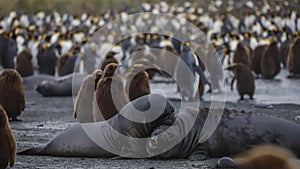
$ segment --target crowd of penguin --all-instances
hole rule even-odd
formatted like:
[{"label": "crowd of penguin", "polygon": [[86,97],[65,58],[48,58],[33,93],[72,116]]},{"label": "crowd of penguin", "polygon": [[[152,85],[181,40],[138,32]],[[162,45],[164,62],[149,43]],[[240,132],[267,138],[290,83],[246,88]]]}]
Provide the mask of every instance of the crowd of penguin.
[{"label": "crowd of penguin", "polygon": [[[143,12],[161,12],[184,18],[199,28],[216,49],[222,64],[226,67],[233,63],[241,63],[248,66],[257,76],[266,79],[273,79],[280,71],[282,67],[287,67],[291,77],[297,76],[300,72],[298,65],[298,53],[300,29],[300,15],[297,4],[291,1],[275,2],[268,1],[256,2],[249,1],[243,2],[230,1],[226,2],[216,0],[206,3],[192,3],[188,2],[169,5],[165,2],[154,4],[143,3],[141,7]],[[89,62],[99,63],[99,56],[107,44],[98,44],[87,49],[84,53],[88,53],[88,58],[83,54],[79,57],[81,51],[80,49],[97,30],[116,18],[126,19],[128,13],[109,10],[102,15],[97,16],[86,13],[80,15],[60,14],[56,12],[48,14],[41,12],[34,14],[26,14],[14,11],[2,17],[0,24],[1,64],[3,68],[14,68],[24,77],[35,74],[33,73],[63,76],[73,72],[77,60],[83,60],[84,66]],[[114,46],[114,50],[119,52],[117,58],[121,64],[128,65],[133,49],[140,46],[153,48],[167,49],[180,56],[181,52],[181,42],[171,37],[174,33],[170,32],[166,35],[144,33],[124,39],[108,31],[105,39],[108,44]],[[154,56],[155,60],[150,60],[160,64],[170,65],[174,63],[163,56]],[[187,37],[187,41],[193,38],[194,34],[183,29],[175,23],[170,23],[180,32],[184,33]],[[96,69],[92,66],[85,66],[83,72],[91,73]],[[134,25],[132,25],[124,29],[134,29]],[[157,29],[155,23],[151,29]],[[117,39],[118,43],[112,45]]]},{"label": "crowd of penguin", "polygon": [[[172,76],[176,76],[180,83],[180,73],[176,71],[176,65],[179,58],[183,60],[194,73],[199,75],[199,82],[197,88],[200,92],[196,94],[200,97],[205,93],[205,85],[211,88],[213,78],[206,75],[207,69],[201,58],[194,53],[190,46],[195,33],[182,28],[179,23],[172,22],[169,24],[175,28],[175,32],[170,32],[166,35],[161,35],[158,26],[154,24],[150,28],[154,33],[144,33],[128,37],[124,39],[113,32],[109,32],[101,37],[105,39],[105,44],[92,43],[82,49],[96,31],[117,18],[124,20],[128,19],[128,14],[136,12],[143,12],[164,13],[180,17],[195,25],[205,36],[207,41],[211,43],[216,51],[221,62],[223,70],[233,71],[233,75],[224,78],[226,82],[231,78],[231,89],[236,79],[237,83],[237,90],[242,101],[247,94],[251,100],[255,97],[255,78],[274,79],[282,71],[289,71],[288,78],[298,78],[300,73],[300,5],[292,1],[230,1],[212,0],[214,1],[189,2],[169,4],[163,1],[157,4],[143,3],[138,11],[121,11],[109,10],[101,15],[96,15],[85,13],[80,15],[62,14],[55,12],[47,14],[41,11],[34,14],[28,14],[13,11],[0,18],[0,61],[2,69],[0,76],[0,119],[0,125],[8,125],[2,114],[4,111],[10,120],[17,120],[17,116],[25,109],[24,88],[22,84],[22,78],[44,74],[54,76],[65,76],[76,72],[90,74],[85,79],[78,93],[75,105],[75,118],[82,122],[108,119],[116,114],[120,108],[130,101],[147,94],[151,93],[149,84],[155,75],[166,77],[165,71]],[[125,91],[117,93],[119,100],[118,105],[114,105],[110,88],[112,79],[116,79],[119,91]],[[86,110],[81,105],[88,99],[92,114],[89,118],[80,113]],[[184,100],[190,100],[195,98],[195,93],[187,91],[181,93]],[[121,66],[129,70],[126,75],[126,83],[123,84],[122,72],[115,71]],[[172,37],[177,31],[188,37],[182,42]],[[13,165],[15,157],[11,156],[4,165]],[[108,45],[112,49],[102,58],[103,51]],[[179,57],[177,58],[168,58],[167,51]],[[144,19],[139,20],[130,22],[143,25]],[[7,146],[11,151],[15,151],[15,144]],[[133,25],[119,29],[135,29]],[[161,49],[160,53],[154,52],[152,48]],[[5,126],[7,133],[11,133],[10,128]],[[14,142],[13,137],[9,136],[9,142]],[[144,71],[148,66],[152,67]],[[209,92],[215,92],[210,88]],[[104,96],[111,99],[103,99]],[[98,116],[101,111],[102,117]],[[161,67],[165,67],[162,72]],[[222,92],[221,87],[218,92]]]}]

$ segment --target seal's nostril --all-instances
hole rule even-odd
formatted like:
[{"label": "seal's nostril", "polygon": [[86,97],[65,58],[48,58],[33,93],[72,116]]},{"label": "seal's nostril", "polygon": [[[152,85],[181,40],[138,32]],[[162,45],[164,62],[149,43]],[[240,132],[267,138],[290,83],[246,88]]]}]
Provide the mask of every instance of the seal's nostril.
[{"label": "seal's nostril", "polygon": [[170,110],[172,113],[175,111],[174,107],[172,106]]},{"label": "seal's nostril", "polygon": [[153,136],[150,141],[149,144],[149,145],[151,148],[155,147],[156,144],[157,146],[157,136]]}]

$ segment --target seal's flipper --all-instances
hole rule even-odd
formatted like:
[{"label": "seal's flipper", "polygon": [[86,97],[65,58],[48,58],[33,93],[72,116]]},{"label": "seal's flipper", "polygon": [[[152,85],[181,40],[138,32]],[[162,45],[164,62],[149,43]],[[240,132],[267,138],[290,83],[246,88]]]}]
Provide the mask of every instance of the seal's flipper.
[{"label": "seal's flipper", "polygon": [[224,157],[220,158],[217,162],[217,168],[235,168],[237,167],[235,161],[232,159],[228,157]]},{"label": "seal's flipper", "polygon": [[43,149],[42,147],[35,147],[33,148],[25,149],[25,150],[18,152],[17,151],[17,155],[44,155],[41,153]]}]

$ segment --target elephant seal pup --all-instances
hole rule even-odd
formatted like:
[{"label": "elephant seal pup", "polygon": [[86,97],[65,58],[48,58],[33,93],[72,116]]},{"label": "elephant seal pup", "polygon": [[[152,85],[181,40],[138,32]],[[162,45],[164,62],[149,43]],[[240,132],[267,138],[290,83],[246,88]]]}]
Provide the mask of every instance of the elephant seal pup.
[{"label": "elephant seal pup", "polygon": [[48,81],[52,81],[56,79],[54,76],[50,75],[41,74],[37,74],[37,75],[25,77],[21,78],[23,79],[24,87],[25,90],[35,90],[40,83],[41,85],[41,82],[46,80]]},{"label": "elephant seal pup", "polygon": [[94,71],[94,73],[85,77],[83,83],[82,83],[77,95],[75,102],[74,109],[74,118],[77,119],[78,122],[83,123],[94,122],[93,113],[93,103],[95,99],[94,98],[95,85],[97,82],[97,78],[99,81],[99,76],[101,76],[103,72],[102,71],[102,70],[97,69],[99,70]]},{"label": "elephant seal pup", "polygon": [[287,67],[290,74],[289,77],[292,77],[296,75],[299,76],[300,74],[300,67],[299,69],[300,61],[300,49],[299,51],[300,45],[300,37],[299,37],[295,39],[291,46],[288,57],[287,62]]},{"label": "elephant seal pup", "polygon": [[21,52],[21,53],[17,55],[16,59],[16,63],[15,68],[17,71],[21,76],[22,77],[26,77],[30,76],[34,74],[34,70],[32,62],[32,56],[31,52],[27,49],[26,49]]},{"label": "elephant seal pup", "polygon": [[233,71],[235,75],[234,76],[231,83],[231,90],[233,90],[233,85],[236,78],[237,82],[237,90],[240,96],[240,100],[242,100],[244,99],[244,95],[249,95],[250,99],[253,99],[253,97],[255,90],[255,81],[253,75],[251,71],[246,65],[239,63],[235,63],[226,68],[228,70]]},{"label": "elephant seal pup", "polygon": [[20,75],[16,70],[12,69],[4,69],[0,74],[0,103],[6,111],[8,118],[10,118],[14,121],[18,121],[17,116],[19,116],[21,113],[25,108],[25,101],[24,88],[22,79]]},{"label": "elephant seal pup", "polygon": [[246,152],[239,155],[233,159],[232,159],[228,157],[224,157],[218,160],[218,167],[225,168],[229,168],[250,169],[297,169],[300,167],[296,163],[296,159],[293,153],[281,147],[274,145],[259,145],[261,146],[256,146]]},{"label": "elephant seal pup", "polygon": [[6,113],[3,107],[0,104],[0,168],[7,168],[8,165],[8,163],[11,168],[13,166],[16,160],[16,143],[12,132],[10,128],[8,118]]},{"label": "elephant seal pup", "polygon": [[[227,156],[233,156],[244,152],[256,145],[267,144],[276,144],[290,150],[298,156],[300,156],[300,136],[300,126],[289,121],[267,115],[241,111],[229,110],[225,109],[220,122],[213,134],[208,140],[200,140],[203,126],[208,114],[209,110],[207,107],[199,111],[197,110],[189,110],[188,112],[178,113],[182,115],[179,116],[173,125],[174,127],[166,131],[170,126],[161,126],[155,129],[147,146],[148,152],[151,154],[155,154],[158,152],[165,152],[155,157],[157,158],[195,158],[204,159],[208,157],[215,158]],[[190,130],[186,130],[186,126],[190,125],[191,121],[196,118],[196,121]],[[216,111],[212,109],[211,111]]]},{"label": "elephant seal pup", "polygon": [[77,91],[78,92],[82,82],[86,75],[86,74],[75,73],[73,74],[67,75],[63,77],[58,78],[54,80],[48,81],[42,81],[41,84],[38,85],[36,89],[41,95],[45,97],[64,96],[68,96],[77,95]]},{"label": "elephant seal pup", "polygon": [[[144,157],[148,155],[145,149],[146,145],[146,139],[138,139],[141,141],[135,142],[133,138],[146,138],[151,136],[151,134],[155,128],[161,125],[170,125],[175,121],[174,108],[171,102],[161,95],[153,94],[141,97],[129,103],[123,107],[119,114],[106,121],[93,123],[76,124],[62,132],[45,145],[41,147],[32,148],[19,152],[18,155],[45,155],[54,156],[77,157],[113,157],[117,154],[127,157]],[[138,123],[128,119],[125,117],[132,117],[137,116],[139,121],[143,121],[146,123]],[[116,131],[128,137],[121,137],[114,131]],[[150,120],[154,117],[159,117],[152,121]],[[158,107],[163,108],[158,111]]]},{"label": "elephant seal pup", "polygon": [[124,89],[123,80],[121,76],[118,71],[118,65],[114,63],[111,63],[106,66],[104,70],[103,75],[99,80],[95,93],[97,104],[101,113],[101,114],[98,115],[101,116],[106,120],[112,117],[119,112],[119,111],[123,106],[129,102],[126,94]]},{"label": "elephant seal pup", "polygon": [[142,96],[150,94],[150,88],[149,77],[146,71],[145,72],[145,67],[141,64],[135,64],[129,71],[126,75],[126,84],[125,89],[130,101],[131,101]]}]

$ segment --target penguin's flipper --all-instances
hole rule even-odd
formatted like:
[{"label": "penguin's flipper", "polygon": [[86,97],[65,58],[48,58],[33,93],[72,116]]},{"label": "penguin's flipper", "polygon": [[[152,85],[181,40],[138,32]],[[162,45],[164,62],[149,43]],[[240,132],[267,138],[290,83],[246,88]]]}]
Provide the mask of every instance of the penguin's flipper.
[{"label": "penguin's flipper", "polygon": [[205,84],[209,84],[209,83],[206,77],[205,76],[203,71],[201,67],[194,64],[194,69],[199,75],[202,83]]},{"label": "penguin's flipper", "polygon": [[236,76],[234,76],[231,82],[231,91],[233,91],[233,88],[234,82],[236,78]]},{"label": "penguin's flipper", "polygon": [[35,148],[31,148],[18,152],[17,151],[17,155],[45,155],[43,154],[42,153],[43,148],[41,147],[33,147]]}]

